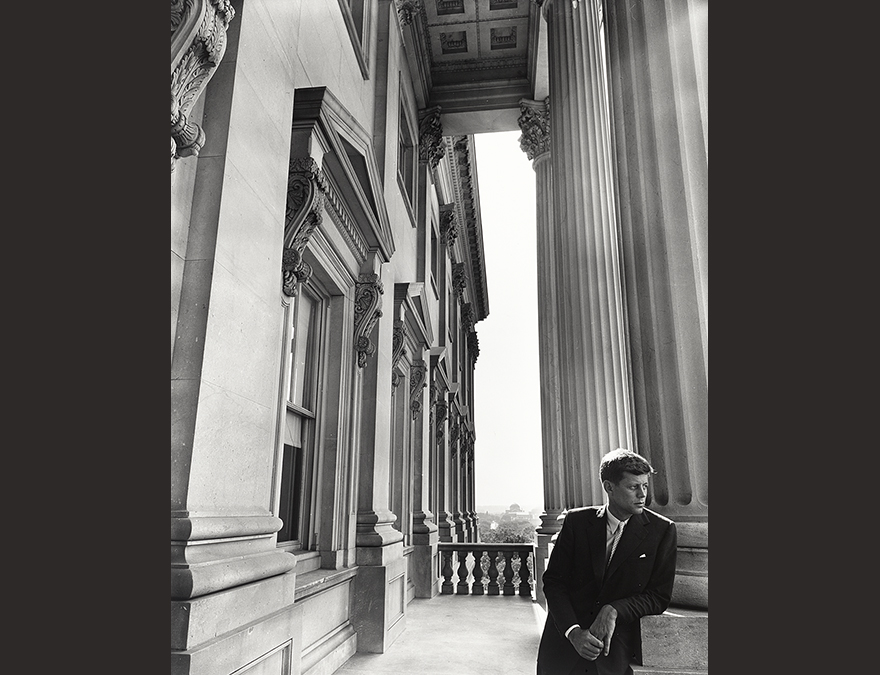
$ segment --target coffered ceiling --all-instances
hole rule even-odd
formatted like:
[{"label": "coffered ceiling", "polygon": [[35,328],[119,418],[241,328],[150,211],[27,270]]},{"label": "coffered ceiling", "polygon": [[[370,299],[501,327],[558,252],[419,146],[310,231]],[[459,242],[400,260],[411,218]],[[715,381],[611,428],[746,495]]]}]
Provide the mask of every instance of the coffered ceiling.
[{"label": "coffered ceiling", "polygon": [[420,0],[418,9],[404,34],[410,65],[421,83],[425,107],[440,105],[444,121],[444,133],[473,133],[484,131],[516,129],[519,99],[534,97],[540,72],[542,42],[539,38],[540,9],[534,0]]}]

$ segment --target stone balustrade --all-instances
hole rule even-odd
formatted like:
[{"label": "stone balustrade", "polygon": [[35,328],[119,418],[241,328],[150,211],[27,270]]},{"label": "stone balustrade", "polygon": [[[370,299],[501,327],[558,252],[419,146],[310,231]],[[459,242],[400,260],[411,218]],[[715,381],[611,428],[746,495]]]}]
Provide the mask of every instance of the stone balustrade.
[{"label": "stone balustrade", "polygon": [[[535,575],[535,543],[465,543],[439,542],[439,547],[442,581],[441,594],[522,596],[532,597]],[[457,583],[453,583],[453,574],[457,575]]]}]

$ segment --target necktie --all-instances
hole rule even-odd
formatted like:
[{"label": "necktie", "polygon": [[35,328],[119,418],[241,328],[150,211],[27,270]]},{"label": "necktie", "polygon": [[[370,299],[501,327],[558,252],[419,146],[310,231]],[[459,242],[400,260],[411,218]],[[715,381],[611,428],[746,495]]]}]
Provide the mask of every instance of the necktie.
[{"label": "necktie", "polygon": [[615,532],[613,536],[611,544],[608,555],[606,561],[605,569],[607,570],[616,548],[621,537],[623,528],[623,524],[619,523]]}]

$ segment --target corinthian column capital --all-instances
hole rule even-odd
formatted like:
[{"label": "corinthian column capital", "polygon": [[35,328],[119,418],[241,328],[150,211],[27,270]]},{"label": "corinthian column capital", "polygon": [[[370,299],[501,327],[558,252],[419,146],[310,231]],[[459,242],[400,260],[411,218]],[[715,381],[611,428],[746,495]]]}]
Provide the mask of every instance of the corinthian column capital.
[{"label": "corinthian column capital", "polygon": [[541,101],[525,99],[520,100],[520,106],[521,114],[517,121],[522,131],[522,135],[519,140],[522,151],[526,152],[528,159],[532,160],[550,150],[550,98],[548,97]]}]

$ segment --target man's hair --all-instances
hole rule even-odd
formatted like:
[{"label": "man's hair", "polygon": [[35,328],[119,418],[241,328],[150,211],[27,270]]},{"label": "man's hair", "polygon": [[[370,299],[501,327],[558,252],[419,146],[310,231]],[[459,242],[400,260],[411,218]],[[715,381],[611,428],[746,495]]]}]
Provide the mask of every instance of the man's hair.
[{"label": "man's hair", "polygon": [[623,473],[628,472],[637,475],[657,473],[648,462],[639,454],[623,449],[618,449],[608,453],[602,458],[600,466],[600,477],[602,481],[609,480],[616,485],[623,477]]}]

